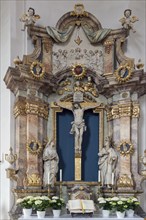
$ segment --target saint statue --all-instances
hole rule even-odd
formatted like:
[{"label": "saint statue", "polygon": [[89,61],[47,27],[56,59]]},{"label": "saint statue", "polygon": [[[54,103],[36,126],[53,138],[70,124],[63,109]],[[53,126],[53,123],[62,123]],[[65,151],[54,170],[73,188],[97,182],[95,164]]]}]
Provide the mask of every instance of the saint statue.
[{"label": "saint statue", "polygon": [[101,171],[101,180],[102,186],[108,186],[106,187],[110,188],[114,181],[115,180],[111,178],[114,178],[116,169],[116,166],[118,158],[117,154],[112,144],[112,141],[110,137],[107,137],[105,141],[105,144],[100,152],[99,154],[98,152],[99,159],[98,163],[100,171]]},{"label": "saint statue", "polygon": [[43,155],[44,167],[43,184],[45,187],[48,183],[49,184],[52,186],[54,186],[55,180],[56,175],[58,171],[58,167],[59,159],[58,154],[57,154],[55,145],[53,140],[51,140],[51,141],[47,143],[44,149]]}]

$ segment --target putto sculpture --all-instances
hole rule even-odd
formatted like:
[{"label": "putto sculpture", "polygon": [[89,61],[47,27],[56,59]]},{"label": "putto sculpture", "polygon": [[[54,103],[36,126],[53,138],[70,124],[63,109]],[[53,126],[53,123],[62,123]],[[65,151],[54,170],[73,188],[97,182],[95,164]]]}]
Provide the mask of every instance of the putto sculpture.
[{"label": "putto sculpture", "polygon": [[136,16],[131,16],[132,14],[132,10],[130,9],[126,9],[124,12],[124,17],[123,17],[119,20],[124,28],[130,30],[130,28],[133,32],[134,34],[136,32],[134,28],[133,27],[133,23],[134,23],[139,20]]},{"label": "putto sculpture", "polygon": [[35,10],[34,9],[30,7],[28,10],[28,11],[27,15],[26,13],[21,16],[20,19],[21,22],[24,22],[24,29],[21,30],[24,31],[25,31],[26,27],[33,25],[34,25],[37,20],[40,19],[40,16],[35,14]]}]

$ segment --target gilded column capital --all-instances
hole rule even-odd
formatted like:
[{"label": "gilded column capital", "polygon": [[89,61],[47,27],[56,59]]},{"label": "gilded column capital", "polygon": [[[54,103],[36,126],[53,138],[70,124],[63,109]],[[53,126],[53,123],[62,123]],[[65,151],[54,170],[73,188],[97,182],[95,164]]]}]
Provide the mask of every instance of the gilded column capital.
[{"label": "gilded column capital", "polygon": [[107,121],[113,120],[118,118],[125,117],[133,117],[138,118],[140,114],[140,107],[138,103],[130,102],[132,103],[124,103],[110,106],[107,110]]},{"label": "gilded column capital", "polygon": [[131,103],[126,103],[124,104],[119,104],[119,117],[125,117],[130,116],[128,117],[132,116],[132,107]]},{"label": "gilded column capital", "polygon": [[38,116],[43,118],[47,120],[48,118],[49,113],[48,108],[49,110],[49,104],[45,103],[37,102],[39,103],[35,102],[29,102],[29,101],[27,102],[23,100],[21,100],[17,102],[14,106],[13,112],[16,119],[19,115],[25,115],[29,114],[38,115]]},{"label": "gilded column capital", "polygon": [[19,100],[21,101],[16,102],[13,109],[14,117],[16,118],[20,115],[26,115],[26,111],[25,106],[26,104],[24,100]]},{"label": "gilded column capital", "polygon": [[134,117],[139,118],[140,114],[140,105],[137,103],[133,103],[132,113],[132,117]]},{"label": "gilded column capital", "polygon": [[38,116],[43,118],[47,120],[48,118],[49,110],[48,112],[49,105],[46,103],[40,103],[42,102],[37,103],[33,103],[27,102],[26,105],[26,114],[33,114],[38,115]]},{"label": "gilded column capital", "polygon": [[26,105],[26,114],[33,114],[38,115],[39,111],[39,109],[37,108],[39,108],[38,104],[34,103],[31,103],[27,102]]}]

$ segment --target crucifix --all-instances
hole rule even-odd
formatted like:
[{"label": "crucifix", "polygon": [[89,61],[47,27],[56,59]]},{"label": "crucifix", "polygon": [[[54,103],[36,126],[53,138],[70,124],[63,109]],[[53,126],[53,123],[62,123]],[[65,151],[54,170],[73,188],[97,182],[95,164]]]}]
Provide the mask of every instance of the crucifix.
[{"label": "crucifix", "polygon": [[74,134],[75,142],[74,148],[75,150],[75,180],[81,180],[81,171],[82,163],[81,165],[82,155],[82,148],[83,134],[86,130],[86,127],[84,118],[84,112],[85,110],[98,107],[98,104],[96,103],[87,103],[81,102],[83,103],[77,102],[72,102],[74,103],[68,102],[59,102],[55,104],[61,107],[72,111],[74,116],[74,120],[71,123],[71,127],[70,134]]}]

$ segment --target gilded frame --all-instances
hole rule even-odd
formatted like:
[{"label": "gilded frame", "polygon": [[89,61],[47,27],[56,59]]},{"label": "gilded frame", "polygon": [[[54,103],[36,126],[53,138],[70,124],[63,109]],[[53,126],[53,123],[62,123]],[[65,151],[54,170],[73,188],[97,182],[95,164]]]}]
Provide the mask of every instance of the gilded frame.
[{"label": "gilded frame", "polygon": [[122,141],[118,147],[119,148],[117,148],[121,155],[123,156],[127,156],[133,153],[134,149],[134,148],[131,142],[129,141]]},{"label": "gilded frame", "polygon": [[42,146],[38,141],[32,140],[28,142],[27,141],[27,146],[26,146],[28,151],[32,154],[35,155],[39,155],[40,154],[42,150]]},{"label": "gilded frame", "polygon": [[43,78],[45,73],[45,67],[44,66],[41,62],[35,61],[31,64],[30,69],[32,75],[35,79],[39,79]]},{"label": "gilded frame", "polygon": [[[75,78],[76,79],[82,79],[86,74],[86,70],[83,64],[77,64],[73,66],[72,69],[72,74]],[[81,72],[79,73],[77,73],[77,67],[79,69],[80,67]]]},{"label": "gilded frame", "polygon": [[131,67],[127,64],[123,65],[122,65],[115,71],[115,75],[118,82],[122,83],[126,82],[131,78],[132,72]]}]

